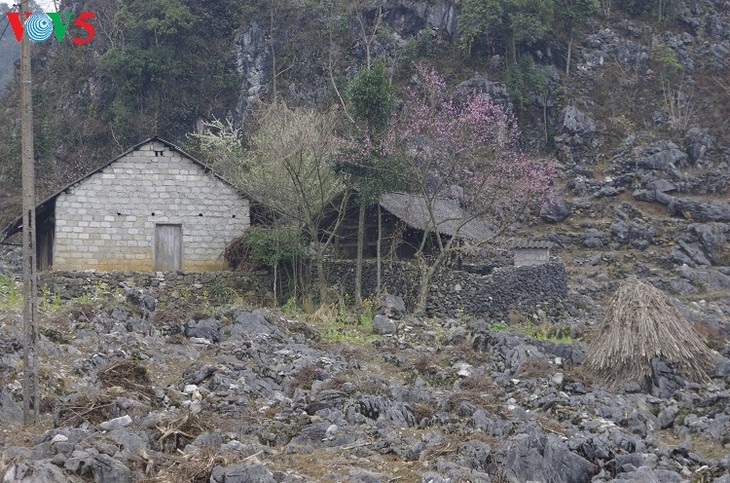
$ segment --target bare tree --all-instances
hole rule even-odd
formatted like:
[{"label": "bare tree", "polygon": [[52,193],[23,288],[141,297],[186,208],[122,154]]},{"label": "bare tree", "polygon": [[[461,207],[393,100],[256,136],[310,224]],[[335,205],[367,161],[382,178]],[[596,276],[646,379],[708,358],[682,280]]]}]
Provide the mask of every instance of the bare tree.
[{"label": "bare tree", "polygon": [[[209,124],[204,133],[190,135],[208,154],[207,158],[217,158],[216,165],[222,169],[233,183],[254,199],[264,203],[286,221],[300,228],[308,237],[317,275],[317,286],[320,299],[326,298],[326,281],[324,268],[325,252],[334,240],[336,230],[341,222],[348,196],[340,197],[345,188],[340,176],[332,170],[339,146],[334,130],[337,114],[335,110],[323,112],[308,108],[290,108],[281,101],[275,104],[261,106],[257,114],[259,128],[251,137],[249,150],[243,151],[236,130],[220,122]],[[335,212],[333,225],[324,229],[324,236],[320,232],[324,223]]]}]

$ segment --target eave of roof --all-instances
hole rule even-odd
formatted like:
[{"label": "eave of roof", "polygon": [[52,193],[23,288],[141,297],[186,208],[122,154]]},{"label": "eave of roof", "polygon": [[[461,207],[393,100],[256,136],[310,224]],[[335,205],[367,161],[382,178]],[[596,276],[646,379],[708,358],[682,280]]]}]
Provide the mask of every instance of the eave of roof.
[{"label": "eave of roof", "polygon": [[[67,190],[94,175],[102,171],[123,157],[137,150],[142,146],[151,142],[159,142],[165,145],[184,156],[203,168],[205,172],[213,175],[218,179],[231,187],[242,196],[246,196],[241,190],[237,188],[230,182],[218,174],[209,166],[186,152],[176,145],[157,136],[153,136],[137,144],[98,168],[70,183],[55,193],[39,203],[36,207],[36,218],[50,210],[56,198]],[[0,242],[3,242],[15,234],[22,230],[22,215],[9,224],[0,234]]]},{"label": "eave of roof", "polygon": [[512,244],[512,249],[549,249],[553,247],[553,243],[546,241],[542,241],[520,240],[515,240]]}]

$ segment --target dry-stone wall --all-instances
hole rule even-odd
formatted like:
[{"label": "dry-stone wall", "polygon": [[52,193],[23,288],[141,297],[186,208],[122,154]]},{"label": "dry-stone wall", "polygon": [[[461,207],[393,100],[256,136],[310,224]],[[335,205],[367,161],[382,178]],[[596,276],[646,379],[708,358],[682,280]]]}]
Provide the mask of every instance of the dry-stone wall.
[{"label": "dry-stone wall", "polygon": [[116,294],[126,295],[126,289],[142,289],[159,300],[168,301],[183,299],[213,304],[235,302],[239,300],[258,305],[271,303],[272,278],[268,272],[262,271],[247,273],[223,271],[214,272],[109,272],[79,271],[81,272],[40,272],[39,277],[39,289],[48,297],[60,296],[63,300],[84,296],[95,296],[104,297]]},{"label": "dry-stone wall", "polygon": [[[500,318],[505,316],[510,309],[525,312],[532,312],[539,308],[549,315],[560,315],[567,295],[567,278],[564,264],[558,260],[547,264],[533,266],[496,268],[486,275],[457,270],[442,270],[431,283],[427,306],[428,315],[455,316],[461,313],[476,314],[487,317]],[[417,293],[419,276],[416,267],[406,262],[383,263],[382,282],[389,293],[403,296],[409,308],[413,307]],[[339,284],[343,292],[350,293],[354,292],[354,280],[355,266],[353,261],[330,261],[326,266],[329,284]],[[363,267],[363,290],[366,295],[375,292],[377,278],[375,261],[366,260]]]}]

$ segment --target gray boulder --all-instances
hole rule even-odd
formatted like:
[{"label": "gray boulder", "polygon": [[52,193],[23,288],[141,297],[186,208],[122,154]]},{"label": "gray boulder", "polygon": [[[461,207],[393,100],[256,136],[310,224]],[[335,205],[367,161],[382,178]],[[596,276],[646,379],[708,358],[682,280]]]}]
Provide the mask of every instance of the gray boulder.
[{"label": "gray boulder", "polygon": [[708,224],[692,224],[688,227],[690,232],[697,236],[707,257],[712,264],[719,264],[726,251],[726,247],[727,238],[725,233],[728,229],[727,225],[717,224],[710,225]]},{"label": "gray boulder", "polygon": [[556,223],[562,221],[568,217],[571,212],[571,208],[567,201],[558,196],[555,196],[550,198],[546,204],[540,209],[540,218],[544,221],[550,223]]},{"label": "gray boulder", "polygon": [[713,137],[709,134],[707,129],[701,129],[697,127],[694,127],[689,129],[685,135],[684,146],[691,162],[694,163],[701,159],[708,151],[712,150],[715,144]]},{"label": "gray boulder", "polygon": [[674,405],[670,405],[662,409],[657,416],[661,429],[667,429],[674,425],[674,421],[677,416],[679,412],[678,407]]},{"label": "gray boulder", "polygon": [[487,95],[497,104],[506,106],[511,104],[511,102],[508,90],[504,83],[494,82],[490,80],[486,77],[481,75],[477,75],[467,80],[462,82],[457,86],[457,90],[469,92],[477,91]]},{"label": "gray boulder", "polygon": [[23,422],[23,409],[15,400],[12,394],[4,390],[0,390],[0,420],[7,424],[16,425],[21,425]]},{"label": "gray boulder", "polygon": [[685,265],[683,265],[677,269],[678,274],[692,283],[699,286],[703,286],[707,291],[716,292],[724,291],[730,288],[730,276],[710,267],[695,268]]},{"label": "gray boulder", "polygon": [[70,483],[70,481],[63,473],[61,469],[49,462],[45,461],[26,461],[22,462],[17,462],[7,467],[5,473],[1,474],[3,483]]},{"label": "gray boulder", "polygon": [[563,121],[560,133],[554,139],[555,144],[564,161],[575,162],[594,159],[593,138],[596,130],[596,126],[592,119],[574,106],[568,106],[563,111]]},{"label": "gray boulder", "polygon": [[566,445],[555,437],[538,434],[534,434],[527,437],[515,447],[508,451],[505,463],[506,470],[505,475],[510,482],[541,481],[559,483],[582,483],[590,480],[594,473],[594,465],[585,459],[569,450]]},{"label": "gray boulder", "polygon": [[601,240],[600,233],[595,229],[590,229],[586,234],[583,242],[583,246],[587,248],[591,248],[595,249],[603,247],[603,241]]},{"label": "gray boulder", "polygon": [[689,265],[693,266],[700,265],[708,266],[711,265],[710,260],[706,257],[704,252],[695,244],[690,243],[680,240],[677,243],[682,251],[686,254],[690,261]]},{"label": "gray boulder", "polygon": [[276,326],[271,324],[266,317],[266,313],[260,310],[248,311],[240,310],[236,310],[233,315],[234,323],[226,330],[229,334],[229,338],[235,340],[255,338],[257,336],[275,337],[279,339],[283,339],[283,336]]},{"label": "gray boulder", "polygon": [[238,464],[234,464],[225,467],[217,466],[213,469],[210,479],[210,483],[278,483],[273,474],[266,466],[259,464],[254,464],[249,466],[245,466]]},{"label": "gray boulder", "polygon": [[679,216],[693,220],[697,222],[730,222],[730,202],[722,201],[716,201],[704,202],[688,199],[667,196],[666,202],[662,200],[657,200],[668,205],[668,209],[669,213],[675,216]]},{"label": "gray boulder", "polygon": [[406,314],[406,307],[405,302],[401,297],[394,295],[386,294],[382,299],[376,309],[376,313],[386,316],[392,319],[399,320]]},{"label": "gray boulder", "polygon": [[628,223],[624,221],[618,221],[611,226],[611,232],[615,240],[621,244],[629,244],[633,247],[642,250],[646,248],[653,240],[656,231],[653,227],[633,222]]},{"label": "gray boulder", "polygon": [[210,340],[213,342],[220,342],[221,338],[221,323],[219,320],[211,318],[207,318],[205,319],[195,320],[193,319],[188,321],[185,328],[185,336],[188,337],[202,338]]},{"label": "gray boulder", "polygon": [[671,365],[655,357],[652,361],[652,383],[651,394],[656,397],[667,399],[671,398],[674,393],[686,385],[686,380],[678,374],[675,368]]},{"label": "gray boulder", "polygon": [[130,469],[122,463],[105,454],[97,454],[91,462],[91,469],[95,483],[130,483],[134,480]]},{"label": "gray boulder", "polygon": [[374,318],[372,324],[373,331],[377,334],[385,335],[388,334],[395,334],[397,330],[395,322],[388,317],[381,314],[377,314]]},{"label": "gray boulder", "polygon": [[688,155],[675,144],[670,141],[662,140],[654,143],[648,147],[639,155],[637,159],[630,161],[641,168],[660,171],[668,175],[673,179],[681,179],[681,174],[677,168],[677,165],[686,163],[688,159]]}]

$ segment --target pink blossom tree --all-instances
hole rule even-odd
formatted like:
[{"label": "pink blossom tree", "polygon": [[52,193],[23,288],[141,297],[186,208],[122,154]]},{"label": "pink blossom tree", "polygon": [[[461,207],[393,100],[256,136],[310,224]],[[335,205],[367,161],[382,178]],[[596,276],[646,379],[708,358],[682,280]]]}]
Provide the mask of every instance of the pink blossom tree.
[{"label": "pink blossom tree", "polygon": [[[427,225],[416,253],[420,276],[416,313],[425,311],[429,284],[438,272],[462,247],[466,227],[476,220],[488,222],[490,229],[488,237],[473,241],[484,243],[501,234],[510,224],[533,216],[547,199],[554,170],[553,162],[533,159],[519,148],[520,131],[515,116],[507,107],[497,104],[485,94],[470,92],[449,93],[443,77],[433,69],[423,65],[418,65],[416,86],[408,92],[407,99],[390,132],[389,144],[404,168],[403,175],[409,184],[409,192],[422,196],[425,201]],[[450,198],[464,209],[458,219],[444,220],[437,208],[444,198]],[[452,227],[450,236],[430,236],[431,232],[439,233],[438,227],[448,221]],[[435,240],[437,247],[428,257],[424,253],[429,240]]]}]

